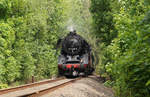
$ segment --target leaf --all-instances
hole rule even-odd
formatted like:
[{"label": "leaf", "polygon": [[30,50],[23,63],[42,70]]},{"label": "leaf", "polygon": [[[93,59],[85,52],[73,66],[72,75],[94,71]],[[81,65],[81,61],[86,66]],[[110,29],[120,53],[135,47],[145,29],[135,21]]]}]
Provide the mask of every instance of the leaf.
[{"label": "leaf", "polygon": [[150,85],[150,81],[149,79],[145,85],[148,86]]}]

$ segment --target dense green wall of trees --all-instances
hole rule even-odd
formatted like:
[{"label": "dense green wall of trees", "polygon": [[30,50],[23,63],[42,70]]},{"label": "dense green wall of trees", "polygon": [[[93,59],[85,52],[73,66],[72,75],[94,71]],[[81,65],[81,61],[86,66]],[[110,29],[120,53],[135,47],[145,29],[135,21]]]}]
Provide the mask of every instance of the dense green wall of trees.
[{"label": "dense green wall of trees", "polygon": [[63,11],[65,10],[62,4],[63,0],[0,0],[0,84],[8,84],[15,82],[16,83],[19,81],[27,82],[31,80],[32,76],[34,76],[37,80],[45,78],[49,78],[50,76],[58,74],[57,73],[57,59],[55,55],[56,51],[55,50],[54,44],[56,44],[56,42],[60,33],[63,32],[62,27],[64,26],[61,26],[65,18],[64,17],[64,13]]},{"label": "dense green wall of trees", "polygon": [[101,60],[102,60],[99,64],[99,71],[100,75],[105,77],[110,80],[105,83],[112,85],[114,89],[117,96],[118,97],[149,97],[150,93],[150,32],[150,18],[149,20],[150,12],[150,4],[149,0],[91,0],[91,6],[90,10],[93,15],[94,25],[95,30],[94,32],[98,39],[100,40],[99,45],[101,49],[101,54],[100,52]]}]

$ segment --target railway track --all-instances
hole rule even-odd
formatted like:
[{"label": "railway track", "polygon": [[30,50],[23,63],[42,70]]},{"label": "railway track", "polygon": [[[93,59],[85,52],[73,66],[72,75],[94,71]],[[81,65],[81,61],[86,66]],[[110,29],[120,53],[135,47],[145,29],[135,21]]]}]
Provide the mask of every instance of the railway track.
[{"label": "railway track", "polygon": [[82,79],[80,78],[70,79],[62,78],[58,78],[54,80],[50,80],[42,81],[30,84],[20,86],[12,88],[4,89],[0,90],[0,97],[39,97],[55,90],[59,88],[63,87],[76,81]]}]

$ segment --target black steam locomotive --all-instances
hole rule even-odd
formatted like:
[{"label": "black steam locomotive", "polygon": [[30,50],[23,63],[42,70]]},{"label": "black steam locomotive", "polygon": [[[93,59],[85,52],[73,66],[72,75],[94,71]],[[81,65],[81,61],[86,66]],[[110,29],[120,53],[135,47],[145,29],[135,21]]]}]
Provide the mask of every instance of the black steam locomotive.
[{"label": "black steam locomotive", "polygon": [[89,73],[90,74],[94,71],[94,67],[93,62],[94,58],[92,54],[92,51],[90,46],[81,36],[76,33],[76,31],[74,31],[70,32],[64,39],[59,39],[57,43],[57,45],[60,45],[61,43],[61,53],[58,58],[58,67],[59,75],[72,76],[77,76],[81,73],[83,73],[86,77]]}]

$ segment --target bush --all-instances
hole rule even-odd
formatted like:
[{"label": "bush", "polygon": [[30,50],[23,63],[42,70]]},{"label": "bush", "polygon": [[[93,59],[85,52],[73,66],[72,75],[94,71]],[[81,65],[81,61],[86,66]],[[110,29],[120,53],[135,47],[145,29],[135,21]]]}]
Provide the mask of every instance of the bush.
[{"label": "bush", "polygon": [[0,84],[0,89],[7,88],[8,88],[8,85],[6,84]]},{"label": "bush", "polygon": [[[123,97],[149,97],[150,93],[149,94],[150,88],[150,59],[149,57],[150,53],[150,44],[149,46],[150,38],[150,17],[149,19],[150,14],[149,10],[150,6],[149,4],[150,4],[147,0],[136,0],[126,1],[128,0],[121,1],[123,0],[112,2],[110,1],[110,5],[112,8],[110,13],[112,13],[113,18],[113,22],[108,22],[111,24],[115,27],[112,32],[117,33],[117,37],[115,38],[102,49],[102,61],[100,65],[101,67],[102,65],[101,71],[105,71],[102,73],[110,76],[112,81],[114,81],[113,87],[116,91],[116,96]],[[103,19],[100,14],[97,14],[97,16],[92,17],[98,19],[98,18]],[[92,0],[90,1],[95,2],[98,4],[98,2],[103,3],[103,1]],[[98,11],[94,10],[94,14],[99,12]],[[99,7],[95,3],[96,6],[93,5],[92,7]],[[112,5],[116,4],[114,8]],[[102,22],[99,24],[101,25],[104,23]],[[95,25],[98,26],[99,28],[99,25]],[[102,8],[100,7],[102,11]]]}]

